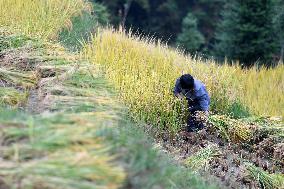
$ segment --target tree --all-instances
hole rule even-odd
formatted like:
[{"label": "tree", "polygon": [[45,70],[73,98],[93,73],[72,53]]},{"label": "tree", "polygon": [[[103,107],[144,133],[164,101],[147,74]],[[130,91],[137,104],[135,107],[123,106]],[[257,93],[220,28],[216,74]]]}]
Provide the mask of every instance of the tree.
[{"label": "tree", "polygon": [[275,23],[276,29],[278,35],[277,35],[279,40],[280,52],[280,59],[283,63],[284,59],[284,3],[283,1],[279,1],[277,4],[276,9]]},{"label": "tree", "polygon": [[151,28],[149,28],[151,32],[152,33],[153,33],[160,38],[165,40],[172,44],[175,42],[177,35],[181,30],[181,26],[182,20],[180,9],[176,1],[177,0],[157,0],[151,2],[150,20],[149,21]]},{"label": "tree", "polygon": [[197,0],[192,2],[190,6],[190,10],[194,16],[195,16],[198,21],[198,27],[199,31],[204,35],[205,41],[203,48],[201,49],[203,53],[211,54],[211,53],[215,39],[215,34],[217,26],[221,18],[220,11],[223,8],[225,0]]},{"label": "tree", "polygon": [[226,56],[231,58],[232,59],[236,58],[238,57],[234,57],[234,52],[236,52],[238,48],[237,49],[235,45],[237,42],[236,35],[233,34],[237,33],[237,27],[235,27],[235,24],[239,22],[238,20],[237,9],[238,5],[235,0],[230,3],[226,3],[224,7],[224,11],[222,13],[223,20],[219,23],[216,34],[216,43],[214,47],[214,55],[219,58],[221,57],[225,57]]},{"label": "tree", "polygon": [[59,40],[66,46],[70,49],[76,51],[83,47],[82,46],[81,41],[83,40],[87,41],[90,40],[91,34],[91,32],[95,31],[97,27],[103,25],[107,25],[109,22],[109,14],[105,6],[99,3],[93,3],[93,7],[92,12],[87,11],[83,11],[82,14],[72,18],[72,28],[70,29],[66,28],[61,31],[59,35]]},{"label": "tree", "polygon": [[182,26],[182,32],[178,35],[177,40],[177,44],[183,47],[188,51],[192,53],[193,53],[200,49],[201,47],[201,45],[203,45],[205,41],[203,35],[198,31],[197,26],[197,19],[189,12],[185,18],[183,19]]},{"label": "tree", "polygon": [[217,51],[217,55],[225,56],[231,60],[239,60],[245,67],[250,67],[258,62],[267,66],[271,65],[276,51],[277,45],[275,38],[275,31],[273,25],[273,20],[274,0],[234,0],[226,5],[223,15],[223,20],[219,27],[219,32],[217,35],[217,40],[218,42],[215,49]]},{"label": "tree", "polygon": [[[134,6],[135,9],[138,5],[139,7],[139,8],[147,10],[149,7],[148,0],[91,0],[94,2],[99,2],[107,6],[112,16],[111,18],[112,24],[116,25],[116,26],[120,25],[124,25],[123,26],[128,24],[127,20],[130,15],[130,10],[131,12]],[[130,23],[129,25],[133,24],[134,23]],[[136,11],[135,14],[137,13]]]},{"label": "tree", "polygon": [[103,5],[99,3],[94,2],[93,5],[93,12],[91,13],[93,16],[93,20],[95,20],[98,24],[103,25],[107,25],[109,22],[110,15],[109,14],[106,7]]},{"label": "tree", "polygon": [[[157,0],[153,1],[147,0],[97,0],[107,6],[111,14],[111,22],[116,26],[125,23],[125,28],[131,28],[136,31],[137,30],[147,34],[153,35],[166,41],[172,44],[175,42],[177,34],[181,31],[181,25],[184,11],[186,10],[185,15],[189,8],[188,4],[188,0]],[[183,1],[183,5],[179,4]]]}]

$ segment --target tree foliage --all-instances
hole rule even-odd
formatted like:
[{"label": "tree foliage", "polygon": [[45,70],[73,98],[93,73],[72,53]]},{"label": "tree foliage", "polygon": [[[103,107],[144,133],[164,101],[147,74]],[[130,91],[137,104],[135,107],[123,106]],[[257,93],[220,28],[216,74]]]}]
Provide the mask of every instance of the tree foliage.
[{"label": "tree foliage", "polygon": [[91,36],[91,32],[95,31],[98,26],[104,26],[108,24],[110,15],[109,14],[106,7],[103,5],[99,3],[93,3],[93,7],[92,12],[87,11],[83,11],[82,14],[79,15],[73,18],[72,19],[72,26],[70,29],[66,28],[61,31],[59,35],[59,39],[65,46],[74,51],[78,50],[82,47],[81,43],[82,39],[83,41],[87,41],[89,40]]},{"label": "tree foliage", "polygon": [[225,56],[232,60],[238,60],[250,66],[257,62],[265,64],[269,66],[284,53],[283,18],[284,20],[283,0],[234,0],[230,1],[222,0],[157,0],[153,1],[147,0],[93,0],[91,1],[105,5],[110,13],[110,23],[116,27],[121,25],[127,29],[131,28],[134,31],[159,38],[173,46],[178,45],[182,45],[188,52],[199,51],[206,55],[213,55],[218,59],[222,60]]},{"label": "tree foliage", "polygon": [[183,18],[182,27],[182,32],[178,35],[177,40],[177,44],[183,47],[190,52],[194,53],[195,52],[199,50],[200,50],[202,44],[203,45],[205,41],[205,40],[202,34],[198,31],[197,24],[197,20],[191,12],[190,11],[184,19]]},{"label": "tree foliage", "polygon": [[280,52],[280,59],[283,63],[284,59],[284,1],[278,1],[277,4],[275,12],[276,12],[275,21],[274,19],[277,33],[277,36],[279,40]]},{"label": "tree foliage", "polygon": [[273,60],[273,55],[275,54],[277,45],[275,35],[275,31],[273,25],[273,17],[274,1],[272,0],[258,1],[260,0],[234,0],[227,4],[225,9],[223,22],[221,23],[219,32],[217,38],[219,41],[216,46],[216,50],[219,55],[226,56],[232,60],[238,60],[245,66],[249,67],[257,63],[264,63],[269,66]]}]

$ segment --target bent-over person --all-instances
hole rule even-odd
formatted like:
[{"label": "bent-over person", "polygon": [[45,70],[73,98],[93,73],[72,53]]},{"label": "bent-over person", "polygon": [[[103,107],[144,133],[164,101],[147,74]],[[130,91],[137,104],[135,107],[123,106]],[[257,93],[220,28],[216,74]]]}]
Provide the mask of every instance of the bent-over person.
[{"label": "bent-over person", "polygon": [[187,99],[188,103],[188,109],[190,114],[188,115],[187,122],[187,131],[190,132],[194,132],[200,130],[204,128],[204,121],[207,116],[208,116],[208,112],[210,103],[210,98],[205,86],[202,82],[198,80],[193,78],[190,74],[184,74],[176,80],[176,83],[173,91],[176,97],[181,98],[185,97]]}]

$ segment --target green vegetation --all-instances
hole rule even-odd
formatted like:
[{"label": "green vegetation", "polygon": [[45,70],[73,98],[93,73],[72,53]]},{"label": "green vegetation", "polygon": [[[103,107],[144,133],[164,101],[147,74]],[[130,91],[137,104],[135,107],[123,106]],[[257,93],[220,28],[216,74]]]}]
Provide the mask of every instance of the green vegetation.
[{"label": "green vegetation", "polygon": [[[242,71],[241,66],[218,65],[213,61],[184,55],[179,51],[169,48],[160,41],[133,35],[122,31],[100,29],[93,37],[88,33],[98,26],[93,20],[103,23],[107,21],[106,9],[101,5],[94,6],[94,11],[89,9],[89,4],[82,1],[61,1],[55,0],[45,1],[21,1],[13,0],[3,7],[4,13],[0,20],[5,29],[0,28],[0,62],[1,66],[0,73],[0,188],[73,188],[189,188],[220,188],[208,175],[212,175],[226,186],[238,188],[250,186],[254,187],[283,188],[283,174],[279,174],[283,168],[283,110],[283,64],[269,69],[256,67]],[[212,98],[212,111],[207,124],[207,129],[190,135],[180,134],[186,115],[186,102],[173,98],[172,89],[175,79],[184,72],[193,73],[199,79],[205,82]],[[123,25],[128,22],[127,14],[131,14],[131,7],[139,5],[150,10],[158,6],[166,22],[178,23],[181,15],[171,16],[169,12],[179,10],[182,2],[170,1],[155,6],[144,1],[128,1],[123,5],[124,11],[121,16]],[[199,8],[205,7],[216,10],[221,1],[215,0],[216,6],[206,0],[194,3],[192,15],[185,7],[184,11],[188,16],[184,23],[184,34],[189,30],[197,32],[200,26],[197,22],[192,22],[192,17],[201,18]],[[59,44],[47,42],[58,38],[68,47],[75,47],[70,50],[80,50],[80,40],[86,41],[80,55],[68,52]],[[209,33],[204,37],[206,49],[211,38]],[[124,102],[127,108],[118,103],[117,96]],[[51,27],[46,21],[56,19]],[[60,33],[65,25],[70,28]],[[159,27],[156,17],[153,21]],[[207,179],[200,178],[199,172]],[[210,12],[213,20],[217,18]],[[173,23],[173,29],[179,30]],[[134,118],[135,123],[127,117]],[[113,92],[114,87],[119,94]],[[59,19],[58,14],[64,14]]]},{"label": "green vegetation", "polygon": [[280,51],[280,61],[284,62],[284,3],[283,1],[279,1],[278,6],[277,5],[276,10],[277,14],[276,14],[274,22],[275,22],[277,34],[279,39],[279,45],[281,50]]},{"label": "green vegetation", "polygon": [[10,112],[5,109],[1,111],[1,116],[0,120],[4,127],[1,130],[1,135],[4,139],[1,143],[1,156],[2,160],[0,173],[2,179],[7,187],[12,188],[18,185],[18,180],[22,183],[20,188],[34,188],[40,185],[44,188],[55,188],[59,185],[63,188],[116,188],[122,183],[124,176],[123,170],[109,162],[114,158],[108,154],[100,136],[98,134],[104,125],[104,120],[98,119],[104,114],[101,112],[75,114],[59,114],[44,116],[33,116],[22,113]]},{"label": "green vegetation", "polygon": [[190,13],[189,12],[185,18],[184,18],[182,26],[182,33],[179,34],[177,40],[177,44],[181,45],[181,47],[183,47],[190,52],[194,53],[201,48],[201,45],[203,45],[205,41],[204,42],[204,38],[197,28],[197,21],[195,17]]},{"label": "green vegetation", "polygon": [[275,29],[273,26],[273,20],[274,14],[273,12],[275,5],[273,1],[267,1],[263,2],[255,0],[245,1],[247,2],[238,1],[234,1],[227,4],[224,11],[223,15],[224,19],[222,23],[219,27],[220,31],[217,37],[219,43],[217,43],[216,52],[219,53],[219,56],[226,56],[231,60],[239,60],[241,64],[247,67],[251,67],[256,63],[260,65],[262,64],[269,65],[273,64],[272,56],[274,56],[277,45],[277,38],[275,38]]},{"label": "green vegetation", "polygon": [[[235,0],[229,2],[224,0],[171,0],[161,1],[139,0],[99,0],[97,1],[105,5],[110,13],[110,18],[111,24],[118,26],[119,24],[125,26],[127,30],[131,29],[147,35],[149,35],[167,42],[173,46],[180,46],[193,55],[198,54],[205,58],[212,57],[220,63],[224,61],[225,57],[231,59],[232,63],[239,62],[245,66],[250,67],[253,65],[258,65],[273,66],[283,59],[283,32],[281,25],[283,18],[283,1],[279,0],[270,0],[263,2],[255,0],[249,0],[245,1]],[[191,23],[197,26],[184,26]],[[194,41],[189,39],[196,37]]]},{"label": "green vegetation", "polygon": [[83,11],[83,13],[82,14],[72,18],[72,27],[63,29],[64,30],[60,32],[58,41],[59,40],[66,47],[70,50],[74,51],[79,50],[82,46],[83,41],[89,41],[92,32],[95,32],[98,27],[101,26],[107,25],[109,21],[109,15],[106,9],[103,5],[97,3],[93,3],[93,9],[91,9],[95,11]]},{"label": "green vegetation", "polygon": [[[124,188],[130,185],[135,188],[151,188],[155,187],[174,188],[184,188],[189,185],[196,189],[208,188],[208,183],[199,178],[188,169],[174,162],[170,161],[169,157],[153,147],[154,140],[127,118],[127,110],[114,99],[116,95],[113,91],[113,87],[107,83],[99,67],[88,64],[77,57],[64,51],[59,45],[34,40],[16,35],[2,35],[3,43],[8,44],[14,44],[21,39],[16,48],[12,45],[8,45],[2,51],[4,57],[1,63],[4,74],[8,70],[25,75],[26,72],[36,77],[30,87],[26,87],[27,80],[20,83],[16,80],[9,80],[9,87],[4,86],[0,87],[1,104],[0,115],[0,149],[0,188],[18,188],[57,188],[60,184],[60,188],[109,188]],[[24,98],[18,95],[25,88]],[[27,53],[26,59],[17,59]],[[21,109],[9,109],[20,105]],[[209,188],[217,188],[211,184]],[[2,82],[6,77],[0,77]],[[32,112],[38,113],[35,116]],[[9,63],[13,60],[14,64]]]}]

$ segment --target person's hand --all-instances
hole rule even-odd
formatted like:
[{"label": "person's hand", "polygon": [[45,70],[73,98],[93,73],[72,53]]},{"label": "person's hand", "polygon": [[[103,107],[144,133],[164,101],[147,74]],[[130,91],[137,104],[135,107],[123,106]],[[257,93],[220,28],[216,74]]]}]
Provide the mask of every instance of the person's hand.
[{"label": "person's hand", "polygon": [[197,121],[201,121],[206,122],[208,119],[208,111],[197,111],[196,114],[196,119]]},{"label": "person's hand", "polygon": [[184,99],[182,98],[184,97],[180,94],[177,94],[176,97],[180,100]]}]

